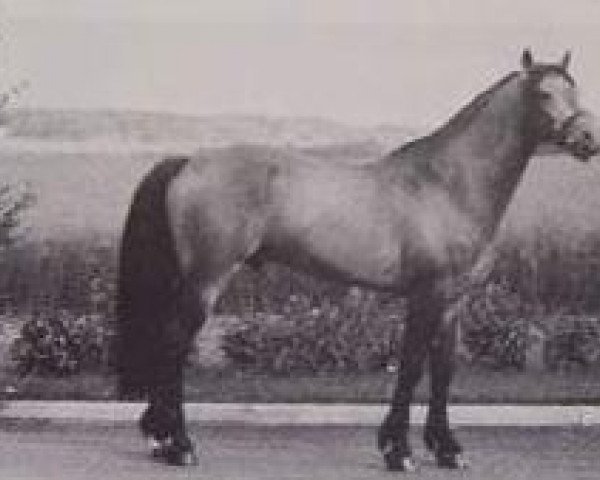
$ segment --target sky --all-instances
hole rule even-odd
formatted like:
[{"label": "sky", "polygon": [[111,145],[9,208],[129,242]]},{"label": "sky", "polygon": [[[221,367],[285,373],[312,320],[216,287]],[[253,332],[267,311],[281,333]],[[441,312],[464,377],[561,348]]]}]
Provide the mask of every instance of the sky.
[{"label": "sky", "polygon": [[6,86],[26,80],[30,86],[18,101],[19,105],[51,108],[160,110],[196,114],[228,113],[324,117],[361,125],[390,124],[421,127],[438,124],[497,79],[518,67],[522,48],[531,47],[536,57],[546,61],[559,60],[567,48],[573,51],[572,71],[582,89],[582,102],[600,113],[600,66],[597,49],[600,38],[600,2],[593,0],[485,0],[421,0],[417,2],[350,0],[205,0],[0,0],[0,57],[3,73],[0,85]]}]

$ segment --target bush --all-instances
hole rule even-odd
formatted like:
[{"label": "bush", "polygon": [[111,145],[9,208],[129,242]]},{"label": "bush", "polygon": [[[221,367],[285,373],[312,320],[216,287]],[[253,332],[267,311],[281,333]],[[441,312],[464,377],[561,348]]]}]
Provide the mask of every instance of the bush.
[{"label": "bush", "polygon": [[23,213],[34,203],[34,196],[28,185],[14,185],[4,184],[0,186],[0,248],[4,250],[13,245],[19,238],[19,228]]},{"label": "bush", "polygon": [[77,316],[66,310],[62,310],[50,315],[41,313],[29,316],[23,324],[19,335],[15,340],[11,349],[12,357],[16,363],[19,371],[22,375],[33,373],[62,376],[86,370],[97,370],[107,365],[109,348],[111,335],[104,317],[95,314]]},{"label": "bush", "polygon": [[516,238],[505,240],[497,248],[494,270],[494,279],[509,279],[512,286],[525,300],[542,305],[547,311],[554,312],[567,310],[572,313],[595,312],[600,311],[600,297],[597,293],[597,286],[600,282],[600,236],[596,231],[576,236],[562,235],[540,228],[530,241],[526,241]]},{"label": "bush", "polygon": [[77,315],[92,314],[99,314],[110,319],[114,317],[114,301],[116,285],[116,244],[111,238],[79,239],[36,242],[27,242],[11,250],[2,260],[0,271],[0,289],[2,293],[0,305],[5,310],[24,312],[38,312],[44,310],[49,314],[64,309]]},{"label": "bush", "polygon": [[0,287],[4,293],[1,307],[20,319],[21,328],[10,349],[12,358],[21,374],[34,373],[44,375],[63,376],[85,370],[98,370],[110,365],[111,344],[114,328],[114,302],[116,282],[116,253],[113,242],[109,239],[82,238],[62,241],[46,241],[42,243],[26,243],[14,249],[4,258],[0,276]]},{"label": "bush", "polygon": [[363,294],[359,289],[351,289],[339,303],[333,303],[325,296],[318,305],[306,294],[291,294],[283,306],[284,315],[273,315],[262,313],[245,318],[243,329],[225,334],[222,347],[235,366],[273,373],[346,371],[365,372],[384,368],[397,357],[403,324],[402,319],[404,309],[401,302],[386,301],[373,294]]},{"label": "bush", "polygon": [[522,370],[525,366],[526,356],[529,340],[529,320],[532,314],[532,309],[523,300],[520,295],[512,291],[506,282],[490,282],[483,288],[474,290],[460,312],[463,330],[463,336],[462,340],[473,360],[485,363],[497,368],[515,367]]},{"label": "bush", "polygon": [[574,366],[586,368],[598,363],[600,356],[600,319],[593,316],[582,316],[555,314],[546,319],[548,332],[544,347],[544,361],[546,366],[553,371],[568,369]]}]

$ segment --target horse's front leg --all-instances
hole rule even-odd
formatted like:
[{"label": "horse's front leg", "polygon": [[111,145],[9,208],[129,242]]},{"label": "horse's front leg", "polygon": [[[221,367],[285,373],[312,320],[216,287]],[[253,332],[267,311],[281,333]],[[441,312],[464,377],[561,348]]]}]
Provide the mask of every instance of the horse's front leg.
[{"label": "horse's front leg", "polygon": [[431,334],[431,311],[426,302],[417,299],[409,302],[409,312],[406,322],[401,349],[397,384],[392,400],[390,410],[379,430],[378,439],[378,447],[382,451],[387,468],[393,471],[413,471],[416,467],[408,439],[410,415],[410,405],[413,395],[413,391],[422,376],[425,359]]},{"label": "horse's front leg", "polygon": [[428,413],[424,433],[425,446],[435,455],[438,466],[448,468],[464,468],[468,466],[462,456],[462,447],[456,439],[450,427],[447,409],[449,390],[454,370],[457,335],[457,317],[449,318],[440,317],[439,325],[430,344],[430,350],[431,394]]}]

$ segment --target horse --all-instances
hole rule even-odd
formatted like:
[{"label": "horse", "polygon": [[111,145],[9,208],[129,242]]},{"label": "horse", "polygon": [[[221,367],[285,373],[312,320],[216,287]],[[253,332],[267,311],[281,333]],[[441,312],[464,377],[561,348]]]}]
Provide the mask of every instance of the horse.
[{"label": "horse", "polygon": [[388,411],[378,432],[377,443],[387,470],[410,471],[417,467],[407,438],[412,394],[427,364],[430,371],[431,391],[424,433],[425,446],[434,454],[438,467],[459,468],[466,466],[463,449],[449,423],[447,407],[454,365],[457,325],[456,316],[444,314],[452,300],[447,293],[449,281],[469,274],[491,242],[519,182],[538,145],[549,144],[584,162],[600,151],[592,115],[580,106],[576,82],[568,71],[570,52],[557,63],[536,62],[528,48],[523,51],[519,67],[476,97],[433,133],[408,143],[369,163],[354,164],[320,160],[289,149],[256,145],[238,145],[201,150],[190,156],[164,158],[141,180],[133,196],[121,238],[117,300],[118,331],[117,372],[122,398],[144,398],[149,403],[138,424],[153,446],[153,454],[165,463],[183,466],[199,462],[186,430],[183,406],[183,369],[194,338],[233,276],[245,264],[256,267],[266,262],[278,262],[322,277],[405,296],[408,306],[399,361],[397,384]]}]

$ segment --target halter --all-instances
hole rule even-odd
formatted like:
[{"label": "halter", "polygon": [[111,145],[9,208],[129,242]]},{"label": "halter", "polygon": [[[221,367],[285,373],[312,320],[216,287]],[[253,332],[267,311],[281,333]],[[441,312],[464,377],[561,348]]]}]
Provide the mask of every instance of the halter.
[{"label": "halter", "polygon": [[553,129],[551,133],[552,138],[559,143],[564,143],[568,135],[568,133],[571,128],[579,118],[585,115],[585,110],[579,109],[569,116],[559,125],[558,129]]}]

